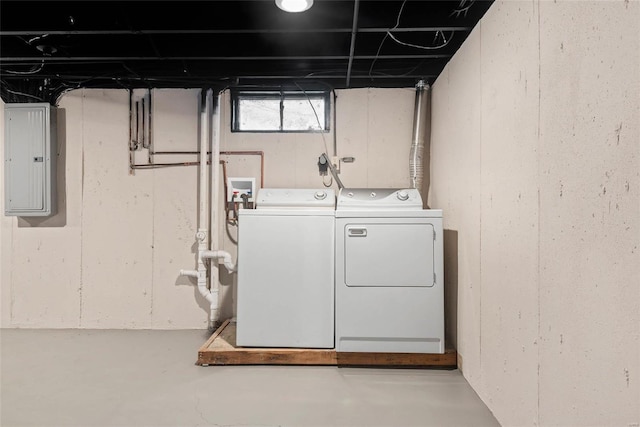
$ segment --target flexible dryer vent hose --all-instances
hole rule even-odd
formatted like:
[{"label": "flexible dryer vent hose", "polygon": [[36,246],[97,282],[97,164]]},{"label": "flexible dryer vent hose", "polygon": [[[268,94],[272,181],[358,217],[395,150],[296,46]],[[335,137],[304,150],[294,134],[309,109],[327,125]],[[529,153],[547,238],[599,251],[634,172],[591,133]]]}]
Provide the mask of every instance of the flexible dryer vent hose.
[{"label": "flexible dryer vent hose", "polygon": [[428,94],[429,86],[422,79],[416,86],[416,91],[413,126],[413,133],[410,156],[410,181],[411,188],[415,188],[422,192],[424,173],[424,167],[423,162],[426,134],[427,130],[428,98]]}]

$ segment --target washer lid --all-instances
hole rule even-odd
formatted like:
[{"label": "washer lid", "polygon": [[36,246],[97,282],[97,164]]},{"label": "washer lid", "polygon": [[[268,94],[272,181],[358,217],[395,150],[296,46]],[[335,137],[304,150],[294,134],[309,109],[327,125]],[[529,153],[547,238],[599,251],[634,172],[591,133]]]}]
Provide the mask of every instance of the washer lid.
[{"label": "washer lid", "polygon": [[364,189],[360,188],[350,189],[345,188],[340,190],[337,201],[337,209],[398,209],[421,210],[423,206],[422,200],[418,189],[404,189],[376,188]]},{"label": "washer lid", "polygon": [[263,188],[258,190],[256,205],[256,209],[291,208],[312,208],[316,209],[320,208],[335,209],[335,190],[326,188],[320,189],[292,189],[270,188]]}]

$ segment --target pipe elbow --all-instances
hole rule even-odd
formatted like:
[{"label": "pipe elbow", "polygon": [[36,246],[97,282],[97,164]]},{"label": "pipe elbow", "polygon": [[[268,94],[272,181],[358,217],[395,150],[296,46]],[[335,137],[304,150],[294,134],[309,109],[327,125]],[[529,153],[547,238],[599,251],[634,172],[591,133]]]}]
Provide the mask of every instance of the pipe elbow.
[{"label": "pipe elbow", "polygon": [[233,273],[237,271],[236,270],[235,266],[231,261],[227,262],[225,260],[224,265],[226,269],[227,269],[229,273]]},{"label": "pipe elbow", "polygon": [[232,260],[230,253],[222,250],[214,250],[216,251],[208,250],[201,251],[199,256],[201,260],[206,259],[222,259],[222,262],[227,270],[231,273],[235,272],[235,266]]},{"label": "pipe elbow", "polygon": [[223,260],[223,263],[225,267],[228,271],[230,273],[236,272],[235,265],[232,261],[231,254],[225,251],[219,250],[217,251],[213,251],[216,253],[216,257]]}]

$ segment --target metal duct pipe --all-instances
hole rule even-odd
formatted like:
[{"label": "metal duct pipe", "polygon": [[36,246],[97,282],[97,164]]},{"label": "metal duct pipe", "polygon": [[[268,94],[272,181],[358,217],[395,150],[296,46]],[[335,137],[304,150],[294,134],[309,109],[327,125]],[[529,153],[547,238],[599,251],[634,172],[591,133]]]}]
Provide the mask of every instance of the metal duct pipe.
[{"label": "metal duct pipe", "polygon": [[423,189],[424,167],[424,154],[425,142],[429,135],[429,125],[428,96],[429,86],[424,80],[420,80],[416,86],[415,106],[414,110],[413,133],[410,157],[410,184],[411,188],[418,189],[425,203],[426,203],[426,195]]}]

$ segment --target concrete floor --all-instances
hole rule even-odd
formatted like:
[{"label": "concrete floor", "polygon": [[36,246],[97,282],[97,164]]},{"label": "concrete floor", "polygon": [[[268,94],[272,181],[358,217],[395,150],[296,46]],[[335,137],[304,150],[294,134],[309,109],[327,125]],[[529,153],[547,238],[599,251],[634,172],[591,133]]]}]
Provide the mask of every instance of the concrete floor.
[{"label": "concrete floor", "polygon": [[197,350],[209,335],[206,331],[37,330],[4,330],[0,332],[1,356],[0,425],[5,426],[349,426],[493,426],[500,425],[458,371],[428,370],[274,366],[204,367],[194,366]]}]

